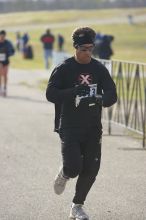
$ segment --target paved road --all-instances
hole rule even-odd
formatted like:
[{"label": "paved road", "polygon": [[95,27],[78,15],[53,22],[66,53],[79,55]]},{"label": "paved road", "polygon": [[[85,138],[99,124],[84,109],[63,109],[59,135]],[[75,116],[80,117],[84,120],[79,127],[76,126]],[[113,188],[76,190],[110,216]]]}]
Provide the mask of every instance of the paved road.
[{"label": "paved road", "polygon": [[[40,78],[48,77],[48,73],[44,71],[31,72],[27,73],[23,71],[11,71],[9,82],[9,94],[7,99],[0,97],[0,190],[0,220],[67,220],[71,202],[74,192],[75,180],[69,182],[63,195],[59,196],[55,195],[52,188],[53,180],[60,165],[60,145],[58,135],[53,132],[53,121],[54,109],[52,104],[47,103],[44,92],[41,92],[30,87],[25,87],[18,83],[24,80],[28,80],[28,83],[34,84]],[[103,139],[102,159],[101,168],[97,180],[92,189],[88,197],[86,204],[86,210],[90,215],[90,220],[146,220],[146,151],[141,149],[141,143],[125,135],[123,130],[114,126],[114,135],[110,137],[106,135],[106,124],[105,126],[105,133]]]}]

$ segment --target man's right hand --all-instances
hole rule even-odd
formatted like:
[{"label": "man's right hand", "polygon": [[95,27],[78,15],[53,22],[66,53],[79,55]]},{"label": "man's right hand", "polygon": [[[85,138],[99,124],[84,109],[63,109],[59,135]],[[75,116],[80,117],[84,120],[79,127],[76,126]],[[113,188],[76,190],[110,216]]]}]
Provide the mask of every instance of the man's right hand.
[{"label": "man's right hand", "polygon": [[79,84],[81,85],[77,85],[75,88],[75,94],[79,96],[84,96],[89,95],[90,91],[90,87],[87,85]]}]

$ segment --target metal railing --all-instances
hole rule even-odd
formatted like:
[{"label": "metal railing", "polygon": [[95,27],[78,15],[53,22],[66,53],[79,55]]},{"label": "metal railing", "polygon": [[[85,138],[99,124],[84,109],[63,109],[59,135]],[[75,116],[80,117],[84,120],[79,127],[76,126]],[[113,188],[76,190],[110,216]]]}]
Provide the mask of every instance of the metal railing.
[{"label": "metal railing", "polygon": [[104,110],[103,113],[103,119],[108,120],[108,130],[109,136],[112,132],[112,129],[111,124],[113,123],[117,123],[122,125],[133,131],[137,132],[142,135],[143,143],[143,147],[145,147],[146,143],[146,64],[121,61],[113,60],[114,61],[100,60],[100,62],[104,64],[107,68],[116,84],[117,89],[118,99],[117,103],[112,107]]}]

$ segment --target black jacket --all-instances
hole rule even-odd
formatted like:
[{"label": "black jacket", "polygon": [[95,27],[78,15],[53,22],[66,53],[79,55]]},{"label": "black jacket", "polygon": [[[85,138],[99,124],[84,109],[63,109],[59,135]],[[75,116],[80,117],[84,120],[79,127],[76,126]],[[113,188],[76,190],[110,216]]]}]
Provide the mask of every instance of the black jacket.
[{"label": "black jacket", "polygon": [[[14,55],[15,51],[13,46],[11,42],[8,40],[3,41],[5,42],[0,42],[0,63],[4,64],[5,65],[9,64],[9,57],[13,55]],[[6,59],[2,59],[3,55],[5,58]]]},{"label": "black jacket", "polygon": [[97,86],[97,94],[102,96],[102,103],[103,107],[108,107],[114,104],[117,100],[116,88],[114,83],[108,71],[101,63],[96,60],[92,58],[90,64],[80,64],[72,57],[63,62],[62,64],[56,67],[53,71],[49,80],[46,92],[46,96],[48,101],[55,103],[55,129],[57,132],[58,128],[73,127],[97,126],[102,130],[101,119],[101,113],[102,107],[91,98],[93,97],[77,97],[75,94],[75,87],[80,84],[95,85]]}]

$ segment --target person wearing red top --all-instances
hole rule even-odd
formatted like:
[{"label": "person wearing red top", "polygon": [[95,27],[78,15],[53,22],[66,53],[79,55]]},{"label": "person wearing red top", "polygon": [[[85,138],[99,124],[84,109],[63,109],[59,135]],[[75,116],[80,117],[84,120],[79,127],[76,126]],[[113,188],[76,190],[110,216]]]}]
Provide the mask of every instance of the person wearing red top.
[{"label": "person wearing red top", "polygon": [[42,35],[40,41],[41,39],[42,45],[43,43],[44,54],[45,68],[48,69],[49,67],[49,58],[52,58],[52,53],[55,39],[54,36],[49,29],[48,29],[45,34]]}]

